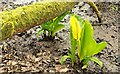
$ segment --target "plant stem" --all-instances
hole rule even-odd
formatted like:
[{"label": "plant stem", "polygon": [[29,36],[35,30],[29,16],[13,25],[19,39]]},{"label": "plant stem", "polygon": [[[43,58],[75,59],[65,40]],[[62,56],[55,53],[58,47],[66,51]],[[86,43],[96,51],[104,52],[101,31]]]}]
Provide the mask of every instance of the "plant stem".
[{"label": "plant stem", "polygon": [[79,39],[77,42],[78,54],[80,60],[81,47],[81,44]]}]

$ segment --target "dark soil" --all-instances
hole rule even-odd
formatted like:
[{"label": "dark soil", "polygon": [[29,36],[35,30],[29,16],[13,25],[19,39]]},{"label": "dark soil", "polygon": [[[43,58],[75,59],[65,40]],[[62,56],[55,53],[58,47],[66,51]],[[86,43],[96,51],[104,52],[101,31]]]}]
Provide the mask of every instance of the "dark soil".
[{"label": "dark soil", "polygon": [[7,40],[0,43],[0,45],[2,49],[2,56],[0,66],[0,73],[7,72],[64,72],[74,74],[74,73],[87,72],[118,72],[120,71],[118,68],[120,65],[120,57],[118,57],[118,42],[119,28],[120,22],[119,23],[120,12],[117,10],[110,7],[115,7],[120,6],[120,4],[118,3],[95,3],[97,4],[99,9],[102,14],[102,22],[100,23],[98,22],[96,14],[93,11],[87,3],[83,2],[82,2],[77,5],[76,5],[72,11],[72,12],[81,16],[82,18],[90,20],[94,28],[94,37],[98,43],[102,41],[104,41],[108,42],[108,44],[106,48],[103,51],[96,55],[103,63],[103,66],[101,70],[99,67],[100,66],[93,62],[89,62],[89,65],[87,69],[83,70],[81,70],[81,66],[76,63],[74,67],[71,66],[71,62],[70,59],[66,59],[68,60],[62,66],[59,62],[60,58],[64,55],[66,55],[70,48],[69,28],[69,15],[66,16],[61,22],[61,23],[65,24],[65,28],[63,30],[59,31],[55,37],[54,41],[44,41],[41,35],[37,37],[36,34],[40,28],[39,26],[34,27],[27,31],[16,35],[11,39],[7,39]]}]

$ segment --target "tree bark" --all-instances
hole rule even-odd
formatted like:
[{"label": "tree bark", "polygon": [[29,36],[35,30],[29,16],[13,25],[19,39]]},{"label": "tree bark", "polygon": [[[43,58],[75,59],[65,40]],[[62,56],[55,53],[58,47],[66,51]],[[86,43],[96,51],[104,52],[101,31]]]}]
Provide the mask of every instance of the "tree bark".
[{"label": "tree bark", "polygon": [[31,5],[20,7],[19,7],[14,10],[5,11],[0,13],[1,18],[0,21],[0,41],[9,38],[18,33],[20,33],[33,27],[39,25],[52,19],[62,14],[67,11],[72,9],[77,2],[38,2],[36,3]]}]

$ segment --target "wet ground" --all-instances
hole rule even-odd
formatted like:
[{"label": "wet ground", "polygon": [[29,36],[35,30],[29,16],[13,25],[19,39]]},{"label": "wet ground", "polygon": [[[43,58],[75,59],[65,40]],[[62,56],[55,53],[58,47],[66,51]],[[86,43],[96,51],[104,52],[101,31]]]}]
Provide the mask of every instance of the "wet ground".
[{"label": "wet ground", "polygon": [[94,13],[92,9],[87,3],[83,2],[81,2],[73,8],[72,12],[79,15],[81,17],[85,19],[89,19],[92,24],[94,28],[94,38],[95,38],[97,42],[105,41],[109,43],[108,44],[106,48],[96,56],[103,62],[103,67],[101,70],[99,67],[96,63],[92,62],[89,62],[89,67],[85,70],[81,70],[80,66],[76,63],[74,67],[71,66],[71,62],[68,58],[64,65],[61,65],[59,62],[60,58],[68,52],[70,48],[69,31],[69,15],[66,16],[61,22],[61,23],[65,24],[65,28],[58,32],[56,36],[54,41],[43,41],[42,35],[41,35],[37,37],[36,34],[39,31],[40,27],[38,26],[34,27],[27,31],[16,35],[11,39],[7,39],[6,41],[1,42],[0,47],[1,45],[2,51],[2,57],[0,65],[0,73],[5,72],[65,72],[69,73],[88,72],[119,72],[120,70],[118,69],[120,65],[120,60],[118,56],[118,39],[119,31],[120,19],[119,21],[120,13],[118,9],[117,11],[117,7],[120,6],[120,3],[95,3],[97,4],[102,16],[102,22],[100,23],[98,22],[96,14]]}]

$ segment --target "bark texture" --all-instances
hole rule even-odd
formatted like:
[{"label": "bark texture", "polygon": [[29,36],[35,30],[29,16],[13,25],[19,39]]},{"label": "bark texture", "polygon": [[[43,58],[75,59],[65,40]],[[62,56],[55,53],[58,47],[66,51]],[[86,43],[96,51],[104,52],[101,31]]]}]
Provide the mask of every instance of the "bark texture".
[{"label": "bark texture", "polygon": [[77,2],[39,2],[31,5],[20,7],[14,10],[5,11],[1,13],[0,14],[1,17],[0,22],[0,41],[3,40],[4,40],[13,36],[14,34],[19,33],[20,33],[33,27],[39,25],[56,17],[62,14],[67,11],[72,9],[76,3]]}]

